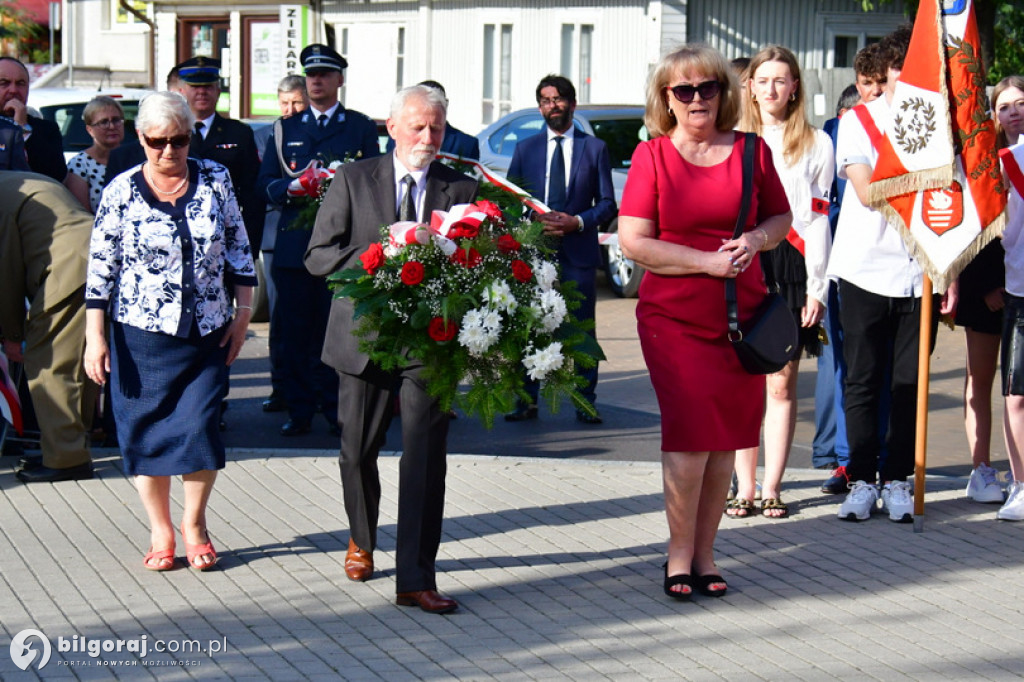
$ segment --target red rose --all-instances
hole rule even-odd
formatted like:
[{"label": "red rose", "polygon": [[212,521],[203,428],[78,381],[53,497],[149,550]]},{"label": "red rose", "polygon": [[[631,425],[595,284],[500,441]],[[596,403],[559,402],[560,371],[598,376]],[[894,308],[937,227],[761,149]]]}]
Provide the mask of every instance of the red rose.
[{"label": "red rose", "polygon": [[525,261],[518,259],[512,261],[511,265],[512,273],[516,280],[523,283],[528,282],[531,278],[533,273],[531,268]]},{"label": "red rose", "polygon": [[448,237],[452,239],[461,239],[459,238],[473,239],[477,237],[479,233],[479,224],[474,220],[460,221],[453,224],[449,230]]},{"label": "red rose", "polygon": [[414,261],[409,261],[403,264],[401,275],[402,282],[406,285],[413,286],[421,283],[424,277],[424,267],[420,262]]},{"label": "red rose", "polygon": [[385,261],[383,249],[380,243],[373,243],[369,247],[359,258],[362,263],[364,268],[368,274],[373,275],[377,269],[383,265]]},{"label": "red rose", "polygon": [[511,253],[518,252],[522,246],[511,234],[502,234],[497,240],[496,242],[498,250],[504,253]]},{"label": "red rose", "polygon": [[454,320],[446,320],[441,317],[434,317],[429,324],[428,329],[428,333],[431,338],[437,342],[441,343],[449,341],[455,337],[457,332],[457,326]]},{"label": "red rose", "polygon": [[474,247],[467,250],[459,246],[455,251],[450,258],[451,262],[465,267],[472,268],[478,266],[482,261],[482,256]]},{"label": "red rose", "polygon": [[486,214],[489,219],[496,224],[504,224],[504,216],[499,206],[493,202],[486,200],[480,200],[475,203],[475,207],[480,211]]}]

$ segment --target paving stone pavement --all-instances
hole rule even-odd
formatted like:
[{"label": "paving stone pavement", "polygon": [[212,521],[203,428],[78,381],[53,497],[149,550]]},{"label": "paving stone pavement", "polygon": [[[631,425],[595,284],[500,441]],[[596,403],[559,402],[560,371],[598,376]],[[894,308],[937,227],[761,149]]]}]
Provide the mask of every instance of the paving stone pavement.
[{"label": "paving stone pavement", "polygon": [[[727,597],[680,603],[665,598],[660,585],[667,536],[658,463],[450,456],[445,531],[438,561],[440,590],[460,601],[458,612],[442,617],[393,604],[397,456],[382,458],[383,501],[376,577],[367,583],[349,583],[342,570],[347,541],[336,458],[308,452],[233,451],[210,500],[209,526],[222,558],[218,570],[202,574],[184,567],[161,574],[140,566],[148,534],[140,502],[114,451],[100,451],[96,480],[29,487],[16,482],[10,461],[0,467],[0,631],[0,679],[97,679],[524,680],[866,680],[1018,680],[1024,671],[1020,632],[1024,626],[1024,525],[994,521],[996,506],[968,503],[959,478],[931,477],[922,533],[879,516],[858,524],[835,519],[839,498],[819,494],[821,471],[788,471],[785,496],[795,509],[788,520],[723,520],[718,542],[719,566],[730,584]],[[53,649],[47,666],[22,672],[6,652],[11,639],[28,627],[44,633]],[[144,638],[147,654],[101,650],[104,644]],[[172,487],[174,514],[180,514],[181,484]],[[203,643],[204,652],[183,650],[191,639]]]}]

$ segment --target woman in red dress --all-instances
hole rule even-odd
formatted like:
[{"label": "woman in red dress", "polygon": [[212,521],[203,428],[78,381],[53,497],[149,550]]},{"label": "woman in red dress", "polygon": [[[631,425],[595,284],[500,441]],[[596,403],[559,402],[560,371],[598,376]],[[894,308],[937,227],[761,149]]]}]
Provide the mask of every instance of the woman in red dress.
[{"label": "woman in red dress", "polygon": [[619,238],[623,253],[647,270],[640,287],[637,315],[641,345],[662,414],[662,454],[664,489],[670,537],[663,585],[667,596],[687,600],[695,589],[709,596],[722,596],[728,587],[715,566],[713,546],[726,498],[736,450],[757,445],[764,406],[765,377],[745,372],[728,340],[724,279],[736,279],[741,324],[755,312],[767,292],[757,253],[775,247],[788,233],[792,215],[768,148],[760,139],[756,140],[754,181],[748,223],[739,239],[732,239],[741,203],[743,135],[732,131],[739,117],[740,89],[727,61],[712,47],[682,46],[660,60],[648,83],[645,122],[652,139],[639,145],[634,154],[619,214]]}]

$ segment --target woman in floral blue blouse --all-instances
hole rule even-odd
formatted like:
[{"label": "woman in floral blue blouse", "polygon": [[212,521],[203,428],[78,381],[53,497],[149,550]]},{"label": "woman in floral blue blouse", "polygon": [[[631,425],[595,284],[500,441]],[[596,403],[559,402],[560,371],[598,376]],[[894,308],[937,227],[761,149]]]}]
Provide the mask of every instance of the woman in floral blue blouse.
[{"label": "woman in floral blue blouse", "polygon": [[244,226],[227,170],[217,163],[187,158],[194,118],[185,99],[177,93],[161,92],[148,96],[140,107],[136,124],[147,161],[117,176],[109,185],[98,208],[91,241],[87,283],[86,371],[93,380],[103,385],[110,374],[113,408],[126,472],[134,476],[151,525],[151,546],[143,561],[146,569],[161,571],[175,567],[175,530],[170,517],[170,476],[182,475],[185,501],[181,530],[190,567],[207,571],[218,561],[206,527],[206,507],[218,471],[225,466],[225,453],[218,429],[220,404],[227,387],[227,368],[240,353],[251,314],[251,299],[256,277]]}]

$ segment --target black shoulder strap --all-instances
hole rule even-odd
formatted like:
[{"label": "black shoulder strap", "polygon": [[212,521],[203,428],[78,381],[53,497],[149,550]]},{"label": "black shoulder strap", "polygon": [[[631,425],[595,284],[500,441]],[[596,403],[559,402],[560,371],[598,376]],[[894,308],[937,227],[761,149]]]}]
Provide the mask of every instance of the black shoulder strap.
[{"label": "black shoulder strap", "polygon": [[[737,239],[742,235],[749,214],[752,196],[752,188],[754,172],[754,156],[756,144],[756,133],[749,132],[744,134],[744,146],[742,166],[742,186],[741,205],[734,232],[733,239]],[[738,341],[742,336],[739,327],[736,286],[734,278],[726,278],[725,283],[725,293],[727,308],[729,338]]]}]

